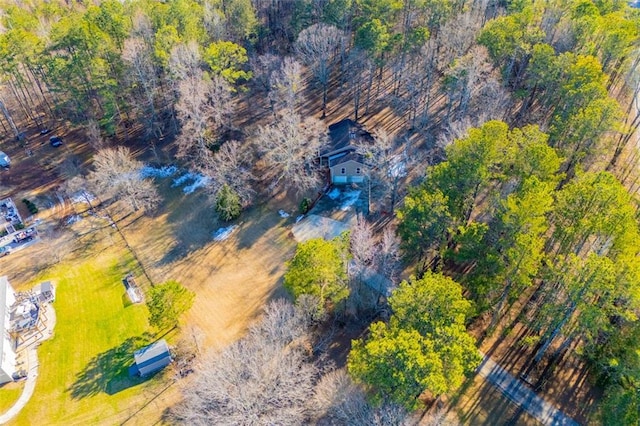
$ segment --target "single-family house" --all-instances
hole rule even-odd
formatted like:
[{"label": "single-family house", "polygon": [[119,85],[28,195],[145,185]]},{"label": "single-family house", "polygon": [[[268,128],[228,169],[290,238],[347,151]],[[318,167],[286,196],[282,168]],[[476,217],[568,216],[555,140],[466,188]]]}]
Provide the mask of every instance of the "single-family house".
[{"label": "single-family house", "polygon": [[11,198],[8,198],[0,200],[0,224],[4,226],[4,230],[7,234],[11,234],[16,232],[16,227],[23,223],[17,208]]},{"label": "single-family house", "polygon": [[134,370],[137,375],[144,377],[160,370],[172,362],[170,351],[166,341],[163,339],[134,352],[134,359],[135,361]]},{"label": "single-family house", "polygon": [[366,173],[366,165],[362,155],[358,152],[357,147],[368,144],[373,142],[373,138],[370,133],[365,130],[362,125],[350,119],[345,119],[329,126],[329,143],[326,149],[320,153],[320,163],[329,168],[330,182],[334,184],[339,184],[360,183],[364,181]]},{"label": "single-family house", "polygon": [[11,309],[16,300],[14,291],[8,281],[7,277],[4,276],[0,278],[0,324],[2,334],[0,338],[0,384],[12,381],[13,375],[16,371],[16,358],[14,342],[10,335],[11,325]]}]

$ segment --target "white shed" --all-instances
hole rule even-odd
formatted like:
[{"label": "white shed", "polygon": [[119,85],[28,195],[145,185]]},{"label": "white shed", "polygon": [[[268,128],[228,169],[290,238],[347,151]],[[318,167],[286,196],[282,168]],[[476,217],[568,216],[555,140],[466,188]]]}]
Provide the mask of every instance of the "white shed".
[{"label": "white shed", "polygon": [[137,370],[137,374],[143,377],[153,373],[163,368],[172,362],[172,360],[168,345],[164,339],[162,339],[150,345],[138,350],[134,352],[135,366]]}]

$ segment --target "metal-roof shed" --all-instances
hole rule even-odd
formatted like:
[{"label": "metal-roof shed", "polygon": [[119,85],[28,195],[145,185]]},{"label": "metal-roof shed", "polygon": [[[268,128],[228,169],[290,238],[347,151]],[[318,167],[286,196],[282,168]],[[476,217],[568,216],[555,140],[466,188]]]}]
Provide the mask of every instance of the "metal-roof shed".
[{"label": "metal-roof shed", "polygon": [[172,360],[168,345],[164,339],[162,339],[148,346],[134,352],[135,366],[137,370],[137,374],[141,376],[146,376],[155,372],[163,368],[171,362]]}]

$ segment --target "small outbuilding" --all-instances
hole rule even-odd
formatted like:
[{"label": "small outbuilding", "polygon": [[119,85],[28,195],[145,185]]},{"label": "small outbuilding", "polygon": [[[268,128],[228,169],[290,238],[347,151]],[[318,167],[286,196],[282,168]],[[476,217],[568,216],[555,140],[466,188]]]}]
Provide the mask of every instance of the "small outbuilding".
[{"label": "small outbuilding", "polygon": [[136,374],[142,377],[147,376],[164,368],[172,362],[170,351],[166,341],[162,339],[150,345],[136,351],[135,350],[134,357],[135,363],[132,370]]}]

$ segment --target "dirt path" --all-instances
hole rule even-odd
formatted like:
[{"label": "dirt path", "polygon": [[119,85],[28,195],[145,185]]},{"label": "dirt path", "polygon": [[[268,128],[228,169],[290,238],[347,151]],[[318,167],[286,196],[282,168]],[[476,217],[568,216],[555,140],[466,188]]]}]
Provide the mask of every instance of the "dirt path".
[{"label": "dirt path", "polygon": [[555,425],[578,426],[579,424],[559,410],[538,396],[524,384],[494,362],[489,357],[485,355],[483,361],[478,369],[478,374],[483,377],[495,387],[499,389],[504,395],[538,420],[545,425]]},{"label": "dirt path", "polygon": [[46,340],[52,337],[56,321],[55,311],[50,304],[47,308],[47,321],[46,328],[41,339],[27,348],[27,354],[28,370],[26,382],[21,395],[13,406],[0,416],[0,424],[5,424],[18,415],[23,408],[28,403],[34,392],[38,373],[39,364],[37,354],[37,349],[42,341]]}]

